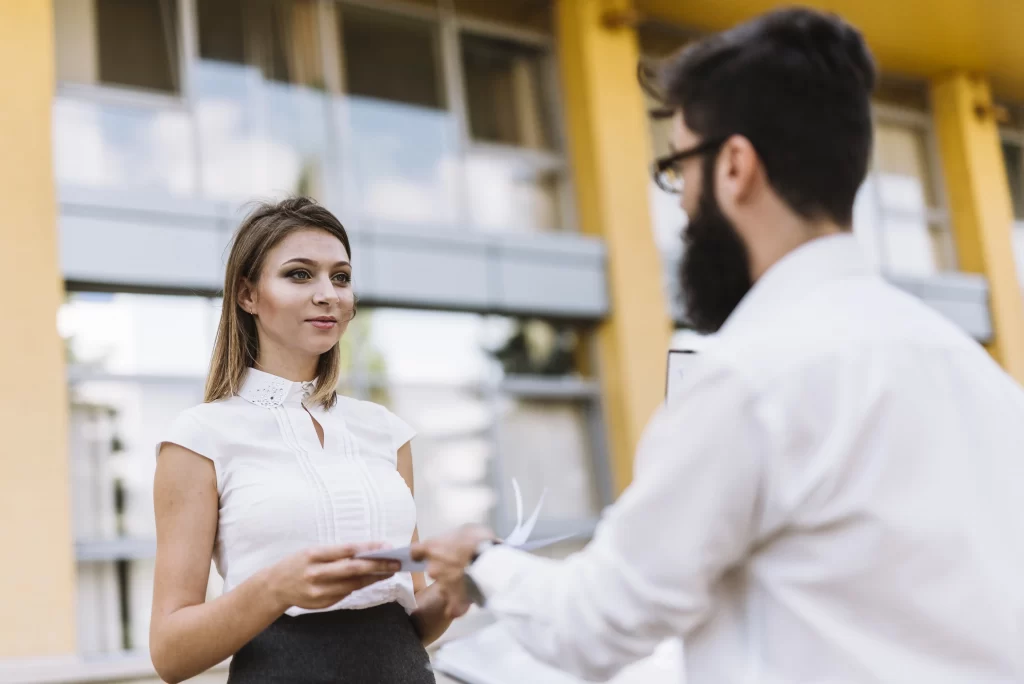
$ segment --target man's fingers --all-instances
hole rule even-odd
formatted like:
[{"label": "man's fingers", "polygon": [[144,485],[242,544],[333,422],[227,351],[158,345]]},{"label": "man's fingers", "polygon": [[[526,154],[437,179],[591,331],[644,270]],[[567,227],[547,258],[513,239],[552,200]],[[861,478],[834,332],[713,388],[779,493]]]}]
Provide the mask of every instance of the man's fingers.
[{"label": "man's fingers", "polygon": [[410,556],[413,561],[419,562],[428,558],[429,554],[428,548],[425,543],[416,543],[411,546],[410,551]]}]

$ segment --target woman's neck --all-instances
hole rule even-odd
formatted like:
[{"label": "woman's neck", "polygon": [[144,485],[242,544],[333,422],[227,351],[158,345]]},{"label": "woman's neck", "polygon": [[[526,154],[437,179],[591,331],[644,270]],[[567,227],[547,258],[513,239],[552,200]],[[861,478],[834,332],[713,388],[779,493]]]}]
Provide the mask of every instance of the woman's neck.
[{"label": "woman's neck", "polygon": [[287,354],[275,353],[271,350],[261,349],[254,365],[255,369],[295,382],[306,382],[315,379],[317,373],[318,357],[304,357],[298,358],[293,354]]}]

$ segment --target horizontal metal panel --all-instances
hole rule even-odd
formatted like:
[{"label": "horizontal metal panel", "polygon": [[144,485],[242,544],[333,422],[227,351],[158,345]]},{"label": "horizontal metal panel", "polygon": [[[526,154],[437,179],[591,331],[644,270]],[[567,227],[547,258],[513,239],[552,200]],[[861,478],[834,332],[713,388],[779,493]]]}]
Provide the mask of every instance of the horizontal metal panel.
[{"label": "horizontal metal panel", "polygon": [[[589,320],[601,319],[609,312],[604,244],[595,238],[571,234],[514,236],[376,226],[372,231],[350,230],[358,296],[364,306],[402,306]],[[84,196],[80,193],[62,196],[60,226],[63,276],[77,287],[214,294],[221,289],[231,235],[241,214],[241,208],[214,202],[184,202],[177,213],[174,202]]]},{"label": "horizontal metal panel", "polygon": [[119,538],[107,540],[80,540],[75,543],[75,558],[80,562],[101,562],[119,560],[129,560],[150,559],[155,557],[156,547],[156,540],[152,538]]},{"label": "horizontal metal panel", "polygon": [[515,312],[532,312],[551,315],[569,315],[575,317],[600,317],[608,310],[608,300],[603,259],[590,264],[564,263],[554,260],[535,258],[520,258],[504,253],[497,263],[499,309]]},{"label": "horizontal metal panel", "polygon": [[488,245],[475,241],[463,241],[444,239],[432,240],[424,236],[378,232],[363,240],[363,259],[368,259],[368,273],[359,270],[357,277],[361,279],[359,293],[362,299],[375,304],[398,303],[404,305],[487,311],[493,307],[493,293],[489,281]]},{"label": "horizontal metal panel", "polygon": [[927,304],[947,317],[978,341],[987,342],[991,340],[993,334],[987,281],[981,275],[962,273],[947,273],[926,277],[889,276],[890,282],[907,292],[920,298]]},{"label": "horizontal metal panel", "polygon": [[160,222],[141,222],[63,215],[60,220],[60,254],[62,271],[66,280],[85,284],[136,289],[180,291],[194,290],[201,293],[212,293],[222,289],[224,264],[230,234],[212,220],[207,227],[180,227]]}]

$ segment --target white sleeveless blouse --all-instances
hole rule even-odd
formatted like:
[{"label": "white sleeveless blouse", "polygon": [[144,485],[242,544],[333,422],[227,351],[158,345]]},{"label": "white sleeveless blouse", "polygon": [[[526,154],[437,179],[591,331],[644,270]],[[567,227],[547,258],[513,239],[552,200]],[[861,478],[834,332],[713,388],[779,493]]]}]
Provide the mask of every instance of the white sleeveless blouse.
[{"label": "white sleeveless blouse", "polygon": [[[397,469],[397,450],[415,435],[414,429],[380,405],[340,396],[332,410],[302,404],[312,391],[313,383],[297,383],[250,368],[240,393],[234,397],[193,407],[180,414],[161,443],[175,443],[213,461],[220,503],[214,560],[227,592],[261,570],[300,550],[315,546],[380,540],[396,547],[409,545],[416,523],[416,508],[410,491]],[[411,613],[416,605],[410,574],[401,573],[358,591],[326,610],[365,608],[396,601]],[[325,441],[321,447],[310,413],[322,427]],[[291,607],[287,615],[320,612]]]}]

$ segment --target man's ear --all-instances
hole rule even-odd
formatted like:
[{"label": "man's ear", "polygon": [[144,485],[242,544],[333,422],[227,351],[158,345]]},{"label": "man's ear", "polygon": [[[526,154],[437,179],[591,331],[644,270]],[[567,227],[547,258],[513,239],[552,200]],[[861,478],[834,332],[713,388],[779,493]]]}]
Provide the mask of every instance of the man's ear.
[{"label": "man's ear", "polygon": [[716,189],[720,194],[720,204],[735,206],[748,202],[757,191],[763,179],[763,171],[759,156],[755,148],[745,136],[733,135],[724,143],[717,167]]},{"label": "man's ear", "polygon": [[253,315],[256,313],[257,299],[257,291],[255,285],[245,278],[241,278],[239,284],[237,298],[237,304],[245,311]]}]

